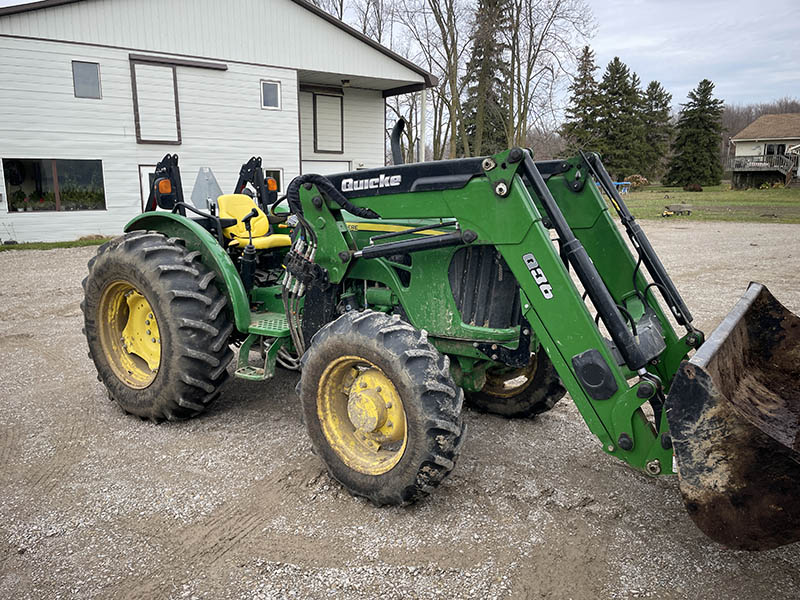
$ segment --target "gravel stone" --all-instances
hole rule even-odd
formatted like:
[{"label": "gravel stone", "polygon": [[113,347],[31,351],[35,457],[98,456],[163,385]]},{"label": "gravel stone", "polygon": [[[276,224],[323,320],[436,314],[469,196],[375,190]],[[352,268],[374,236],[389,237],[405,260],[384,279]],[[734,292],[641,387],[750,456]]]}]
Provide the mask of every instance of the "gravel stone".
[{"label": "gravel stone", "polygon": [[[266,385],[232,380],[209,413],[188,422],[157,425],[124,415],[109,399],[97,378],[81,332],[80,285],[94,247],[46,251],[0,252],[0,548],[0,598],[179,598],[183,599],[364,598],[534,598],[787,599],[800,597],[800,543],[760,554],[727,550],[701,535],[684,512],[674,477],[652,479],[605,455],[568,398],[535,420],[513,421],[466,411],[469,434],[455,471],[429,499],[411,507],[379,509],[350,495],[329,478],[306,437],[294,391],[298,374],[282,370]],[[752,280],[764,282],[789,309],[800,314],[800,225],[695,222],[678,218],[643,224],[703,330],[711,332]]]}]

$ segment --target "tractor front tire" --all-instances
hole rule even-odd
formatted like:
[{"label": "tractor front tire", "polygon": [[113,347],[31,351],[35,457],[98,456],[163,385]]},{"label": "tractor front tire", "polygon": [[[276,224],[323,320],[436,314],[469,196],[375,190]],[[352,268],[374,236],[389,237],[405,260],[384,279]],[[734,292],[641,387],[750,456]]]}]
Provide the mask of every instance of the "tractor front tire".
[{"label": "tractor front tire", "polygon": [[228,379],[227,366],[234,355],[227,343],[233,329],[226,312],[227,299],[213,284],[215,273],[200,263],[200,252],[188,250],[180,239],[166,237],[158,232],[133,231],[102,245],[88,264],[89,274],[83,281],[84,299],[81,304],[89,353],[98,371],[98,378],[107,388],[110,398],[128,413],[155,421],[184,419],[202,413],[219,394],[220,386]]},{"label": "tractor front tire", "polygon": [[463,392],[454,382],[449,371],[449,361],[427,339],[426,335],[398,317],[368,310],[348,312],[316,332],[302,360],[302,374],[299,389],[304,418],[314,450],[322,459],[331,475],[353,494],[368,499],[377,505],[399,505],[413,502],[429,494],[453,469],[465,431],[461,415]]},{"label": "tractor front tire", "polygon": [[567,393],[547,354],[541,349],[536,353],[531,355],[531,362],[524,368],[513,370],[489,370],[484,388],[479,392],[466,393],[467,404],[482,412],[503,416],[507,418],[531,418],[549,410]]}]

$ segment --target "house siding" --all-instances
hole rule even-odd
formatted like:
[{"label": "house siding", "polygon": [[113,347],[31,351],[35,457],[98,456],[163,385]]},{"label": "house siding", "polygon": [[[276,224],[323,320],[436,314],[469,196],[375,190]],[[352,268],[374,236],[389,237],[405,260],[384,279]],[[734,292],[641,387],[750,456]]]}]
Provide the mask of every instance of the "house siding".
[{"label": "house siding", "polygon": [[109,45],[126,48],[147,48],[154,52],[176,53],[274,65],[296,69],[354,76],[375,77],[396,82],[397,86],[424,81],[421,75],[396,61],[289,0],[156,0],[85,0],[75,3],[0,17],[0,33]]},{"label": "house siding", "polygon": [[[198,168],[210,165],[224,191],[233,189],[242,163],[255,154],[262,157],[265,168],[282,168],[285,182],[300,173],[299,154],[297,72],[291,69],[229,63],[227,72],[180,66],[176,68],[182,144],[178,145],[138,144],[135,131],[129,51],[57,42],[0,37],[0,158],[83,159],[102,159],[107,210],[50,212],[9,212],[8,193],[0,162],[0,237],[42,241],[73,239],[85,234],[118,234],[125,222],[141,211],[141,203],[138,165],[153,165],[168,153],[179,153],[186,199],[190,197]],[[100,63],[102,99],[74,98],[71,63],[74,59]],[[264,79],[280,82],[282,110],[261,110],[259,82]],[[54,19],[45,11],[39,11],[48,22]],[[83,11],[91,2],[73,5]],[[85,14],[85,23],[93,22],[90,14]]]},{"label": "house siding", "polygon": [[800,144],[800,138],[794,139],[769,140],[749,141],[742,140],[738,141],[734,140],[735,146],[735,156],[753,156],[764,155],[766,148],[766,144],[783,144],[788,148],[795,145]]}]

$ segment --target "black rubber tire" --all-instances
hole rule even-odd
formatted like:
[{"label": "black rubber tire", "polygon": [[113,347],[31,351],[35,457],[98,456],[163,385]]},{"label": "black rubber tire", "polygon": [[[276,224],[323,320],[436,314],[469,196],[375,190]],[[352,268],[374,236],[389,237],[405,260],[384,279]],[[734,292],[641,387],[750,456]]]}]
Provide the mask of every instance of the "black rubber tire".
[{"label": "black rubber tire", "polygon": [[509,418],[532,418],[551,409],[567,393],[548,355],[541,349],[537,354],[531,356],[537,359],[536,369],[531,382],[525,389],[518,394],[508,397],[502,397],[483,391],[466,393],[466,400],[468,405],[482,412],[493,414]]},{"label": "black rubber tire", "polygon": [[[304,419],[316,454],[321,457],[331,475],[354,495],[364,497],[378,505],[399,505],[413,502],[429,494],[453,470],[466,429],[461,416],[464,392],[454,383],[449,370],[449,358],[441,354],[427,339],[427,335],[396,316],[367,310],[349,312],[323,327],[314,336],[302,360],[302,375],[298,390],[303,409]],[[381,475],[368,475],[348,467],[330,446],[320,425],[317,409],[317,392],[321,375],[330,362],[344,355],[357,355],[377,365],[396,387],[404,406],[408,439],[405,451],[396,466]]]},{"label": "black rubber tire", "polygon": [[[220,388],[228,377],[227,367],[233,357],[228,341],[233,329],[226,311],[227,299],[212,283],[216,274],[202,264],[200,252],[187,250],[182,240],[154,232],[134,231],[102,245],[88,264],[89,274],[83,281],[84,299],[81,303],[89,352],[98,372],[98,378],[106,387],[110,397],[126,412],[155,421],[185,419],[201,413],[218,397]],[[150,303],[159,326],[161,342],[161,362],[154,380],[144,389],[131,388],[115,374],[102,349],[97,324],[100,299],[106,286],[120,277],[133,284]]]}]

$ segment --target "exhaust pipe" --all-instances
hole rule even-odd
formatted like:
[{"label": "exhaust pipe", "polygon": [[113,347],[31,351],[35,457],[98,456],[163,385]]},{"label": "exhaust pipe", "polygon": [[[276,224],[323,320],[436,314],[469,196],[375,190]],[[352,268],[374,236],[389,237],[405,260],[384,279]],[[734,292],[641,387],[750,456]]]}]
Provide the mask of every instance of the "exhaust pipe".
[{"label": "exhaust pipe", "polygon": [[666,413],[672,437],[681,493],[688,512],[698,527],[715,541],[735,549],[766,550],[800,540],[800,318],[782,306],[762,284],[752,283],[731,312],[689,361],[683,363],[675,377],[666,404]]}]

